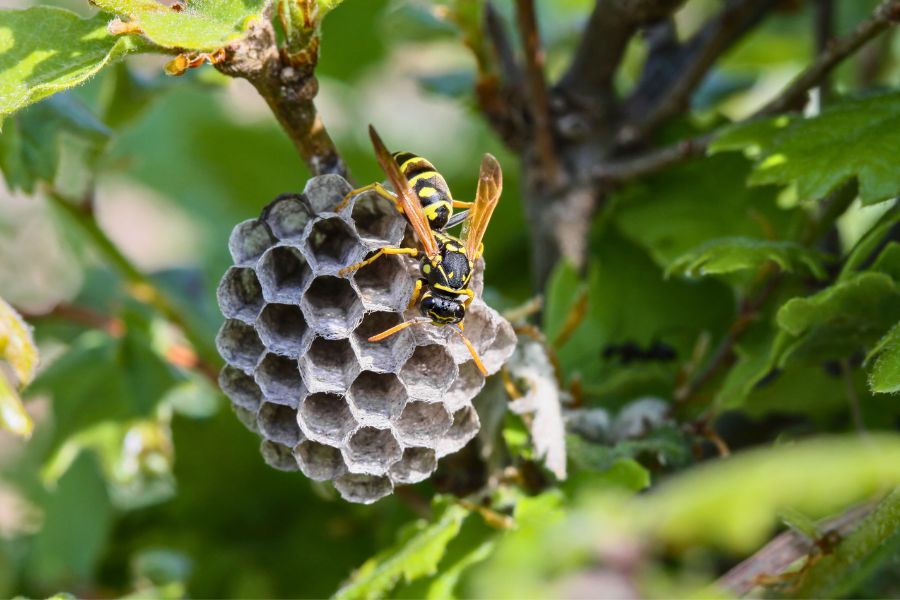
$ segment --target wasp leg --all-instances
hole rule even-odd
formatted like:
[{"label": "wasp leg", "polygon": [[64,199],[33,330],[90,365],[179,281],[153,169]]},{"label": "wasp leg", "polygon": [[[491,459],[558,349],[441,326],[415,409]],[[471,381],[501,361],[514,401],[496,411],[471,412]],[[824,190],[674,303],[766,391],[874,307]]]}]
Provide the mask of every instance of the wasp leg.
[{"label": "wasp leg", "polygon": [[452,200],[452,207],[455,208],[469,209],[476,203],[472,202],[468,202],[456,200]]},{"label": "wasp leg", "polygon": [[407,307],[407,310],[411,309],[415,307],[419,299],[424,282],[421,278],[417,280],[412,294]]},{"label": "wasp leg", "polygon": [[464,305],[467,310],[474,299],[475,295],[474,290],[467,288],[459,291],[459,293],[467,296],[466,300],[464,301]]},{"label": "wasp leg", "polygon": [[391,202],[399,212],[403,212],[401,207],[395,195],[388,190],[380,183],[376,182],[350,191],[335,208],[335,212],[338,212],[346,206],[352,198],[369,191],[374,191]]},{"label": "wasp leg", "polygon": [[342,276],[360,269],[365,266],[372,263],[383,255],[407,255],[415,257],[419,254],[419,250],[412,248],[383,248],[379,250],[372,256],[360,262],[341,269],[338,273]]}]

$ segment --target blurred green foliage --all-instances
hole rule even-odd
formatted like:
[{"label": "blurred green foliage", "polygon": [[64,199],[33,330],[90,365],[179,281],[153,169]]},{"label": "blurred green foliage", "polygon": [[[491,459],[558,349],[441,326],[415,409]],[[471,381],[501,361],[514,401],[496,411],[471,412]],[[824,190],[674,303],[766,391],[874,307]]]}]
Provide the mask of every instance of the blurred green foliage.
[{"label": "blurred green foliage", "polygon": [[[207,66],[176,80],[162,75],[167,56],[142,56],[106,66],[121,55],[154,50],[139,38],[110,35],[105,12],[83,20],[59,9],[0,10],[0,164],[7,189],[0,204],[0,295],[31,320],[44,363],[22,410],[17,391],[30,377],[6,377],[29,337],[16,313],[0,302],[0,425],[15,430],[28,417],[36,424],[30,441],[0,436],[0,595],[115,597],[569,597],[604,590],[655,597],[727,595],[714,581],[730,566],[751,554],[784,526],[815,533],[818,520],[860,501],[878,503],[851,535],[835,541],[824,557],[763,593],[812,597],[899,596],[900,517],[898,513],[900,391],[900,248],[896,242],[900,96],[894,91],[856,97],[866,64],[851,60],[833,78],[839,98],[815,118],[779,118],[727,127],[714,144],[715,153],[616,189],[594,223],[585,270],[560,264],[544,291],[543,334],[555,347],[562,384],[577,394],[584,422],[569,435],[570,480],[556,483],[532,461],[533,448],[520,419],[500,413],[480,441],[517,475],[496,474],[486,507],[437,492],[444,482],[472,474],[465,453],[448,459],[441,476],[369,507],[344,504],[329,490],[263,464],[255,437],[242,427],[196,360],[219,364],[206,347],[186,343],[180,325],[211,341],[221,321],[213,292],[228,264],[227,239],[233,224],[254,216],[279,193],[301,190],[308,174],[266,107],[246,82],[230,81]],[[421,152],[437,165],[459,199],[473,198],[480,153],[492,151],[504,166],[505,192],[486,239],[487,299],[498,308],[513,308],[532,297],[518,157],[502,146],[474,109],[472,59],[457,38],[478,42],[476,2],[453,23],[424,1],[319,0],[322,23],[319,106],[332,136],[358,183],[381,178],[364,132],[374,122],[392,148]],[[725,57],[693,99],[694,118],[663,133],[665,140],[748,114],[810,58],[809,9],[785,7]],[[150,40],[163,46],[210,51],[241,34],[260,13],[262,2],[190,2],[189,12],[160,12],[153,2],[126,0],[94,4],[140,24]],[[563,69],[592,1],[537,2],[551,78]],[[633,40],[616,83],[624,91],[639,77],[647,42]],[[859,233],[814,243],[809,232],[838,214]],[[715,11],[716,2],[689,2],[675,20],[688,32]],[[889,39],[884,63],[870,87],[897,88],[900,68]],[[847,32],[875,3],[838,1],[838,30]],[[705,374],[723,339],[735,343],[735,360]],[[737,456],[711,461],[722,438]],[[831,217],[824,208],[844,191],[848,201]],[[34,37],[52,18],[61,35]],[[512,2],[497,2],[502,17],[512,20]],[[80,0],[54,3],[91,14]],[[569,333],[568,322],[581,306],[584,319]],[[96,216],[78,211],[91,198]],[[465,3],[442,2],[451,15]]]}]

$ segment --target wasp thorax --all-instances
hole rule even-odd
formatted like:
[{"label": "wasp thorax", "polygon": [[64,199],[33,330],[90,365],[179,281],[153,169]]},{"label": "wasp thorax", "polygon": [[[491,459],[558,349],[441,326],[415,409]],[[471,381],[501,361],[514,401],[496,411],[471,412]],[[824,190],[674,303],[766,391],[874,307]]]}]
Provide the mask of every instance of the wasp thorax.
[{"label": "wasp thorax", "polygon": [[[334,210],[352,187],[340,176],[326,175],[310,179],[303,194],[287,194],[272,201],[259,218],[236,225],[229,245],[235,262],[218,288],[219,305],[227,318],[217,337],[217,347],[228,364],[220,374],[220,384],[241,421],[263,438],[261,451],[267,463],[282,470],[299,470],[311,479],[332,482],[344,499],[367,504],[391,493],[395,485],[414,483],[429,478],[441,457],[459,450],[475,437],[480,425],[471,401],[485,383],[468,350],[451,330],[428,323],[409,328],[380,342],[368,342],[369,338],[418,315],[406,306],[421,275],[419,262],[408,256],[386,256],[344,277],[339,271],[381,247],[402,245],[408,223],[389,201],[375,193],[361,194],[338,211]],[[465,328],[489,373],[496,372],[512,352],[516,340],[509,323],[477,297],[465,313]],[[463,301],[430,293],[434,314],[461,316]],[[478,297],[481,293],[480,268],[476,268],[470,285]]]}]

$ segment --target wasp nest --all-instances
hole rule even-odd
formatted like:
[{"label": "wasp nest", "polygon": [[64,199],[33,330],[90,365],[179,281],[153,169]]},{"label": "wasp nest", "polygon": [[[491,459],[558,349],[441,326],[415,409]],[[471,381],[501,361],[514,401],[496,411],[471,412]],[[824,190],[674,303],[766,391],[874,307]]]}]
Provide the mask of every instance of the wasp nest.
[{"label": "wasp nest", "polygon": [[[225,274],[218,288],[218,302],[226,320],[217,336],[217,348],[227,363],[220,375],[220,384],[243,423],[263,437],[261,452],[271,467],[301,471],[312,480],[330,480],[344,499],[368,504],[392,492],[394,485],[417,483],[429,477],[441,457],[459,450],[475,436],[481,424],[471,402],[485,381],[461,340],[449,330],[428,324],[410,327],[376,344],[366,339],[419,313],[405,310],[419,272],[418,262],[406,256],[385,256],[346,277],[337,273],[380,247],[414,244],[406,219],[389,201],[374,193],[363,194],[336,213],[335,208],[352,188],[341,176],[327,175],[310,179],[302,195],[282,195],[265,208],[260,218],[238,224],[231,235],[230,248],[235,264]],[[490,374],[497,371],[514,350],[515,338],[510,324],[480,299],[482,264],[478,265],[472,284],[478,296],[469,309],[464,328]]]}]

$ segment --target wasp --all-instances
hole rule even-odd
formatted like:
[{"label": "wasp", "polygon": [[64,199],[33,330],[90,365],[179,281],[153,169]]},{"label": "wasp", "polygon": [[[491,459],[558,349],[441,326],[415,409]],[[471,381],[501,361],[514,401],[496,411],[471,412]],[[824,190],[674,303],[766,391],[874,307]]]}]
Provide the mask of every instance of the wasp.
[{"label": "wasp", "polygon": [[[407,308],[419,307],[422,317],[403,322],[369,338],[370,342],[381,341],[412,325],[431,323],[437,326],[448,326],[460,336],[481,372],[488,374],[473,345],[464,334],[463,322],[468,308],[476,295],[470,286],[475,262],[483,253],[482,241],[502,191],[502,171],[496,159],[490,153],[483,156],[474,203],[453,201],[445,180],[427,160],[409,153],[390,153],[374,128],[370,126],[369,131],[376,157],[395,193],[390,192],[380,184],[372,184],[351,192],[341,205],[355,195],[371,189],[389,199],[405,216],[413,229],[419,248],[387,247],[377,250],[371,257],[340,270],[342,276],[357,270],[386,255],[406,255],[420,259],[421,276],[417,281]],[[448,234],[445,230],[461,221],[462,229],[459,238]],[[466,212],[453,216],[453,207],[468,208]]]}]

